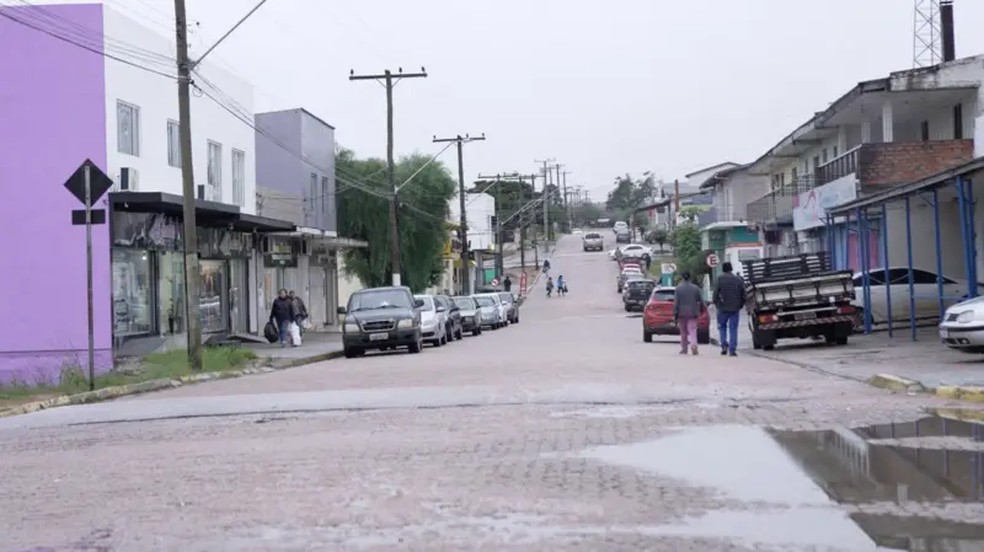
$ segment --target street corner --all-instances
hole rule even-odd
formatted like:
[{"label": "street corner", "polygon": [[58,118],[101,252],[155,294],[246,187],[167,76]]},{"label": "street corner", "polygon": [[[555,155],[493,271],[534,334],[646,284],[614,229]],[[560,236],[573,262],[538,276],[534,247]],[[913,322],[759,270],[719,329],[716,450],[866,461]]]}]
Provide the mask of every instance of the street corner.
[{"label": "street corner", "polygon": [[881,373],[872,376],[866,380],[867,384],[878,388],[895,391],[918,393],[926,392],[927,389],[921,382],[907,378],[891,374]]},{"label": "street corner", "polygon": [[936,387],[934,394],[939,397],[943,398],[980,403],[984,403],[984,386],[947,385]]}]

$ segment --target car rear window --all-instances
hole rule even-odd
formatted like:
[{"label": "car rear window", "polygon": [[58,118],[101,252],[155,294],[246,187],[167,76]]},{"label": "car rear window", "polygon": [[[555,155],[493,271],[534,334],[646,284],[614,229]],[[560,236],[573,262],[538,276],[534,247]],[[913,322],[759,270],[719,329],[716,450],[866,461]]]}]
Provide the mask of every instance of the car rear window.
[{"label": "car rear window", "polygon": [[585,234],[585,239],[600,239],[601,235],[597,233],[589,233]]},{"label": "car rear window", "polygon": [[432,311],[436,309],[433,298],[429,296],[418,296],[420,295],[414,297],[417,299],[422,300],[424,304],[422,308],[424,310]]},{"label": "car rear window", "polygon": [[655,282],[648,280],[631,280],[628,284],[629,288],[634,290],[638,289],[653,288],[655,287]]},{"label": "car rear window", "polygon": [[662,301],[668,301],[672,302],[675,298],[675,290],[671,289],[667,290],[658,290],[654,291],[651,297],[651,300]]}]

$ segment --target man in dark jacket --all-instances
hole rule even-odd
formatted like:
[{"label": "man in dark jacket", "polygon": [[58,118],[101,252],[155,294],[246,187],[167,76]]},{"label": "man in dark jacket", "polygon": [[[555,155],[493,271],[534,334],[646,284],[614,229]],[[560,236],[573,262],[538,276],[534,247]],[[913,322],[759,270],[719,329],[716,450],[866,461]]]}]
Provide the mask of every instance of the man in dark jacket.
[{"label": "man in dark jacket", "polygon": [[511,291],[512,282],[509,276],[507,275],[503,281],[503,287],[504,291],[509,292]]},{"label": "man in dark jacket", "polygon": [[724,262],[722,266],[722,273],[716,283],[713,298],[713,302],[717,309],[717,320],[719,332],[719,340],[721,348],[721,355],[737,356],[736,351],[738,339],[737,335],[740,313],[745,304],[745,288],[743,279],[733,273],[733,265],[729,262]]},{"label": "man in dark jacket", "polygon": [[693,356],[698,354],[697,322],[705,307],[701,289],[695,284],[691,282],[691,276],[689,272],[682,272],[682,282],[675,288],[674,307],[674,319],[680,331],[681,343],[681,354],[687,355],[688,347]]},{"label": "man in dark jacket", "polygon": [[271,310],[270,321],[276,323],[279,333],[281,347],[285,347],[290,340],[289,325],[296,321],[297,315],[294,301],[291,300],[286,289],[280,289],[277,297],[273,302]]}]

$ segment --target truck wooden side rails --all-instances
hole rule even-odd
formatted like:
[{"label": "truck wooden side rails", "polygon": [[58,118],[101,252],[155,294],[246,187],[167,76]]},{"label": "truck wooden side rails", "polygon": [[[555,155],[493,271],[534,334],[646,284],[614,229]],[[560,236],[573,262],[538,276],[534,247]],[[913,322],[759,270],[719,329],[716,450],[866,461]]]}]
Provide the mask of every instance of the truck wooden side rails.
[{"label": "truck wooden side rails", "polygon": [[857,313],[851,302],[855,297],[852,271],[831,271],[827,252],[820,252],[787,257],[758,259],[743,262],[746,285],[746,308],[755,349],[773,350],[778,339],[823,337],[828,344],[846,345],[855,325]]}]

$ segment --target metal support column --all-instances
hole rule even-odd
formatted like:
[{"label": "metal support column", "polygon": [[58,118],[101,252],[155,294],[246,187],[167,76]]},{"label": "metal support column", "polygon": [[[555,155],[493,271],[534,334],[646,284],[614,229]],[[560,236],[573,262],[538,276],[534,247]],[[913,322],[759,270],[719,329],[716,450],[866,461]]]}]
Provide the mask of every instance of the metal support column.
[{"label": "metal support column", "polygon": [[969,187],[962,177],[958,176],[955,181],[958,195],[958,203],[965,268],[965,275],[968,287],[967,292],[967,298],[977,297],[976,280],[976,250],[974,242],[974,233],[971,220],[972,208],[968,204],[966,191]]},{"label": "metal support column", "polygon": [[868,254],[868,242],[866,212],[859,208],[856,212],[857,220],[857,245],[860,269],[862,276],[862,289],[864,316],[863,321],[865,334],[870,334],[872,317],[871,312],[870,289],[870,270]]},{"label": "metal support column", "polygon": [[887,216],[887,204],[883,203],[881,207],[881,212],[880,235],[882,247],[882,256],[884,272],[887,313],[886,319],[887,323],[887,328],[889,337],[894,337],[891,289],[892,282],[890,273],[889,248]]},{"label": "metal support column", "polygon": [[906,235],[907,257],[907,275],[909,296],[911,341],[917,341],[917,337],[914,281],[913,262],[912,232],[911,225],[911,206],[910,197],[905,197],[905,217]]},{"label": "metal support column", "polygon": [[945,311],[943,278],[942,274],[943,270],[942,255],[941,216],[940,216],[939,193],[938,189],[934,188],[932,192],[933,198],[936,256],[936,275],[938,295],[939,318],[942,320]]},{"label": "metal support column", "polygon": [[978,282],[978,267],[977,263],[978,255],[976,246],[977,242],[974,192],[973,183],[964,180],[964,184],[966,199],[968,226],[970,241],[970,248],[972,260],[971,264],[973,277],[971,281],[972,297],[976,297],[979,295]]}]

